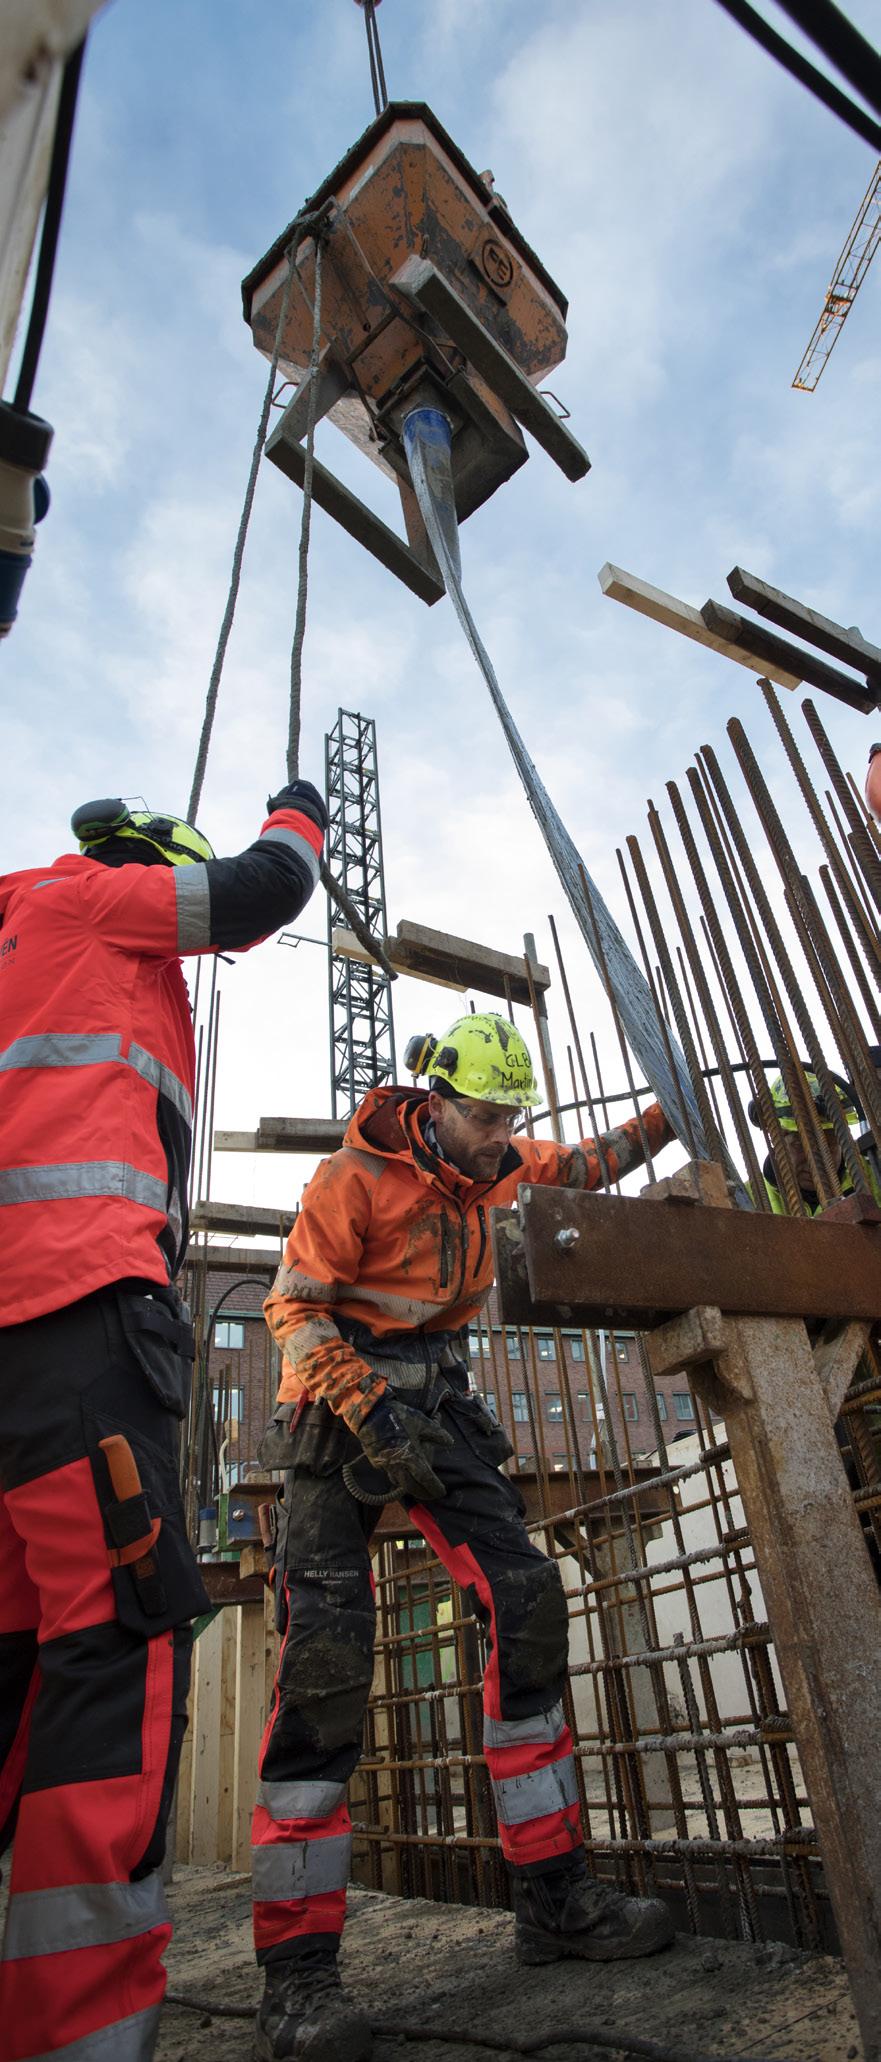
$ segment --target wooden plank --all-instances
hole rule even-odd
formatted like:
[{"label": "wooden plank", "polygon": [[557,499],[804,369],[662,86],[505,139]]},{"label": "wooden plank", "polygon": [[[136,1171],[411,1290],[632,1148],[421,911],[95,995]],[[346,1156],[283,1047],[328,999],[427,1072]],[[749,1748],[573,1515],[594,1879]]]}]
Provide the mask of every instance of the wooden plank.
[{"label": "wooden plank", "polygon": [[[344,1125],[336,1126],[334,1120],[261,1119],[259,1129],[251,1131],[214,1131],[214,1150],[255,1153],[262,1151],[283,1151],[291,1153],[324,1153],[341,1143]],[[317,1135],[317,1125],[323,1123],[335,1126],[332,1137]],[[304,1130],[294,1132],[290,1127],[303,1124]]]},{"label": "wooden plank", "polygon": [[202,1202],[195,1205],[190,1218],[191,1230],[243,1236],[274,1235],[288,1237],[294,1221],[294,1213],[289,1210],[268,1210],[255,1205],[224,1204],[219,1202]]},{"label": "wooden plank", "polygon": [[[469,940],[406,920],[399,921],[395,935],[384,937],[383,946],[391,965],[402,974],[462,992],[470,988],[505,1001],[509,989],[512,1001],[530,1006],[530,993],[521,955],[508,954]],[[377,964],[350,931],[340,925],[332,931],[333,954],[368,964]],[[551,985],[550,970],[538,962],[533,968],[534,988],[543,992]]]},{"label": "wooden plank", "polygon": [[221,1685],[225,1614],[221,1612],[204,1630],[194,1649],[195,1685],[193,1717],[193,1750],[191,1780],[192,1817],[191,1858],[194,1865],[213,1865],[217,1859],[217,1836],[219,1805]]},{"label": "wooden plank", "polygon": [[775,623],[781,628],[812,643],[833,657],[863,673],[873,675],[877,685],[881,686],[881,649],[864,638],[856,626],[846,628],[736,565],[728,576],[727,585],[735,599]]},{"label": "wooden plank", "polygon": [[[344,927],[338,926],[332,930],[332,948],[334,956],[355,960],[362,964],[378,967],[378,962],[367,951],[353,933]],[[458,994],[465,994],[465,983],[444,978],[440,973],[425,973],[408,966],[402,966],[400,970],[407,973],[410,978],[422,979],[436,985],[455,990]],[[386,954],[391,964],[397,969],[398,964],[395,948],[395,941],[385,938],[383,942]]]},{"label": "wooden plank", "polygon": [[609,598],[616,600],[745,667],[752,673],[763,673],[778,685],[793,690],[801,684],[801,673],[763,661],[757,665],[754,656],[731,644],[726,638],[714,633],[703,619],[699,610],[608,562],[601,568],[598,577],[602,592]]},{"label": "wooden plank", "polygon": [[216,1830],[216,1861],[232,1865],[233,1845],[234,1763],[234,1744],[237,1701],[237,1647],[239,1611],[226,1607],[219,1615],[222,1633],[218,1758],[218,1796]]},{"label": "wooden plank", "polygon": [[236,1697],[233,1744],[233,1779],[231,1865],[234,1870],[248,1868],[251,1838],[251,1818],[256,1795],[259,1744],[265,1720],[264,1610],[262,1593],[259,1599],[236,1612]]},{"label": "wooden plank", "polygon": [[273,1248],[252,1248],[236,1245],[214,1244],[202,1245],[191,1241],[187,1253],[187,1266],[200,1266],[207,1252],[209,1269],[228,1272],[232,1271],[241,1275],[267,1275],[273,1278],[280,1261],[280,1243]]},{"label": "wooden plank", "polygon": [[785,639],[710,599],[701,610],[702,619],[714,634],[747,652],[753,661],[758,659],[758,672],[768,674],[772,665],[789,666],[798,673],[800,682],[808,684],[862,713],[870,713],[877,705],[877,693],[865,683],[843,673],[812,653],[803,651]]}]

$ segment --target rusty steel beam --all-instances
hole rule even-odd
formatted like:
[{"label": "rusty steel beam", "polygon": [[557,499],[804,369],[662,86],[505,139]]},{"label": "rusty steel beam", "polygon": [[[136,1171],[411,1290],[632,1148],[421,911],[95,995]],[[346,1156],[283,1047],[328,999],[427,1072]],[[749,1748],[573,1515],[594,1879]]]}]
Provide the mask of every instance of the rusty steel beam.
[{"label": "rusty steel beam", "polygon": [[876,1223],[793,1219],[697,1205],[683,1196],[659,1210],[649,1200],[526,1185],[519,1190],[518,1213],[493,1212],[493,1238],[503,1321],[645,1327],[699,1302],[715,1304],[727,1314],[881,1320],[881,1237]]},{"label": "rusty steel beam", "polygon": [[[650,1334],[647,1351],[654,1378],[686,1370],[701,1402],[723,1413],[740,1495],[744,1506],[798,1752],[820,1841],[824,1870],[861,2031],[865,2062],[881,2059],[881,1823],[877,1795],[877,1746],[881,1724],[881,1600],[833,1432],[829,1354],[813,1355],[804,1324],[795,1318],[731,1318],[705,1306]],[[862,1327],[851,1326],[839,1342],[836,1395],[861,1349]],[[642,1248],[631,1245],[630,1266],[641,1266]],[[761,1219],[761,1229],[772,1229],[774,1220]]]}]

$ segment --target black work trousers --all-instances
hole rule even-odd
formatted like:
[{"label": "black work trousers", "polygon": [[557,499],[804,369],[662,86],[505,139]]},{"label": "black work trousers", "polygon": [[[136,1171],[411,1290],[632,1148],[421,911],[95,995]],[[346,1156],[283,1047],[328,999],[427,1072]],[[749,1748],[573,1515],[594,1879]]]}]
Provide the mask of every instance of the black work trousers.
[{"label": "black work trousers", "polygon": [[[0,2019],[9,2062],[52,2055],[143,2062],[152,2055],[166,1977],[160,1960],[171,1933],[159,1871],[186,1713],[191,1644],[190,1619],[209,1605],[187,1538],[178,1483],[179,1421],[186,1409],[192,1360],[191,1332],[172,1293],[119,1283],[54,1314],[0,1332],[0,1847],[17,1824],[9,1904],[0,1965]],[[133,1459],[141,1481],[139,1496],[120,1476]]]},{"label": "black work trousers", "polygon": [[[286,1476],[281,1507],[275,1580],[282,1648],[270,1713],[262,1746],[252,1848],[255,1942],[260,1963],[295,1957],[319,1937],[330,1942],[342,1933],[352,1833],[344,1789],[361,1751],[363,1724],[373,1676],[375,1611],[368,1545],[377,1510],[355,1500],[344,1480],[343,1465],[362,1450],[322,1403],[307,1406],[293,1438],[294,1466]],[[502,1850],[513,1867],[545,1867],[582,1845],[571,1739],[561,1704],[567,1665],[567,1608],[558,1567],[534,1546],[525,1528],[520,1493],[497,1465],[511,1447],[483,1404],[445,1370],[437,1418],[454,1441],[450,1449],[432,1449],[432,1463],[447,1493],[430,1504],[404,1499],[410,1516],[471,1603],[487,1632],[489,1653],[484,1680],[484,1748],[496,1805]]]}]

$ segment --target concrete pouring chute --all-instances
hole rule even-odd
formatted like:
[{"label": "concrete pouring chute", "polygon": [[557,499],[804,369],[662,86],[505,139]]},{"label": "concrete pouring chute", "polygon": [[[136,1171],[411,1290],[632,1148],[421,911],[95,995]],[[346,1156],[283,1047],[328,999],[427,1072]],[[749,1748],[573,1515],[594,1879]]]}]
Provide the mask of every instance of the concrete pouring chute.
[{"label": "concrete pouring chute", "polygon": [[[539,389],[567,353],[566,299],[512,220],[489,172],[477,173],[425,103],[389,103],[243,281],[244,314],[259,350],[270,359],[283,312],[277,362],[296,389],[267,445],[267,457],[302,486],[310,402],[316,239],[322,243],[321,342],[313,407],[317,418],[329,417],[400,489],[406,542],[316,462],[313,484],[314,499],[428,604],[442,596],[444,584],[414,496],[403,444],[403,420],[414,407],[441,407],[451,425],[455,508],[460,522],[474,512],[527,460],[524,427],[574,482],[587,474],[589,459]],[[283,309],[292,266],[293,288]]]}]

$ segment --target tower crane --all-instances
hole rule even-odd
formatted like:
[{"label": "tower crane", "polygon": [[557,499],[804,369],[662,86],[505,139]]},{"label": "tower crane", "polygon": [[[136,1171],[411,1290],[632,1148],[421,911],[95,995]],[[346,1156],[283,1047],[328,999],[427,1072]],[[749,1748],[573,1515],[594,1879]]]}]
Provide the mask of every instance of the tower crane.
[{"label": "tower crane", "polygon": [[822,310],[811,338],[792,383],[795,389],[811,393],[816,386],[881,240],[881,160],[879,160],[862,203],[837,262],[833,279],[826,293]]}]

